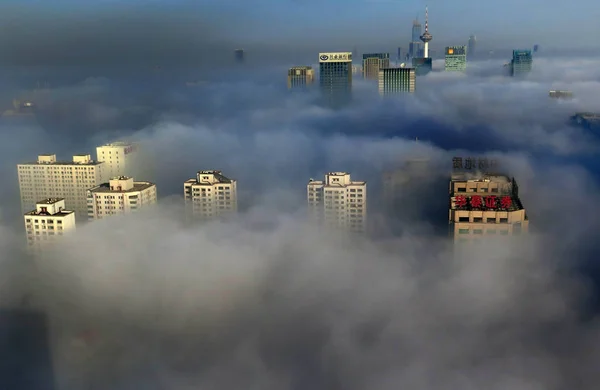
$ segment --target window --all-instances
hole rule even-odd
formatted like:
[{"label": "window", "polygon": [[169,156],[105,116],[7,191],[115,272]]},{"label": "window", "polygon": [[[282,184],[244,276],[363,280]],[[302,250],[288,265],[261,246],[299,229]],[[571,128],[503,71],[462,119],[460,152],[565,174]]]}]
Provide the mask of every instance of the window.
[{"label": "window", "polygon": [[456,189],[456,192],[466,192],[466,187],[460,187]]},{"label": "window", "polygon": [[459,222],[469,222],[469,217],[459,217]]},{"label": "window", "polygon": [[488,217],[486,220],[487,223],[496,223],[496,218],[492,218]]},{"label": "window", "polygon": [[508,223],[508,218],[500,218],[500,223]]},{"label": "window", "polygon": [[460,234],[469,234],[469,229],[467,228],[463,228],[465,229],[459,229],[458,232]]},{"label": "window", "polygon": [[481,223],[483,222],[483,218],[479,217],[475,217],[474,219],[473,217],[473,222],[476,223]]},{"label": "window", "polygon": [[473,233],[477,235],[481,235],[483,234],[483,230],[481,229],[474,229]]}]

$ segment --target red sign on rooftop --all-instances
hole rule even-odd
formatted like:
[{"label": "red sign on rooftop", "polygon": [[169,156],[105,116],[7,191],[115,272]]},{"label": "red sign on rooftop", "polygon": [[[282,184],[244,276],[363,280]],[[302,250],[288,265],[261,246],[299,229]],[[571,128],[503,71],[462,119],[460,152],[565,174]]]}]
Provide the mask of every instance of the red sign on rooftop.
[{"label": "red sign on rooftop", "polygon": [[462,195],[456,196],[454,201],[456,209],[485,210],[491,210],[506,211],[512,208],[513,204],[512,198],[509,196],[498,197],[493,195],[487,196],[474,195],[469,197]]}]

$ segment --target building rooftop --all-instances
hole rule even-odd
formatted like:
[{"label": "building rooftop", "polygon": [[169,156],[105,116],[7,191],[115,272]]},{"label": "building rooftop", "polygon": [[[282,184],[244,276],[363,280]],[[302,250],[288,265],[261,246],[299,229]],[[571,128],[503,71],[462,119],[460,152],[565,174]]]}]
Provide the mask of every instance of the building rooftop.
[{"label": "building rooftop", "polygon": [[466,182],[493,182],[505,184],[511,183],[512,179],[508,176],[503,174],[499,174],[481,173],[473,171],[474,172],[453,172],[451,176],[451,181]]},{"label": "building rooftop", "polygon": [[123,141],[119,141],[110,143],[108,143],[101,146],[114,147],[130,146],[134,143]]},{"label": "building rooftop", "polygon": [[53,214],[46,212],[34,210],[31,211],[26,213],[25,212],[25,216],[43,216],[60,217],[64,217],[74,213],[74,211],[66,210],[62,210]]},{"label": "building rooftop", "polygon": [[[120,193],[137,192],[142,191],[155,185],[154,183],[148,182],[134,182],[133,188],[126,190],[111,190],[110,183],[103,183],[99,185],[88,190],[88,191],[96,193],[96,192],[105,193]],[[120,176],[119,178],[113,178],[113,180],[117,179],[122,180]],[[122,177],[126,180],[128,178]]]},{"label": "building rooftop", "polygon": [[304,66],[294,66],[289,69],[291,70],[311,70],[312,68],[312,66],[308,66],[302,65]]},{"label": "building rooftop", "polygon": [[36,202],[36,204],[43,205],[49,205],[57,203],[66,199],[63,198],[49,198]]}]

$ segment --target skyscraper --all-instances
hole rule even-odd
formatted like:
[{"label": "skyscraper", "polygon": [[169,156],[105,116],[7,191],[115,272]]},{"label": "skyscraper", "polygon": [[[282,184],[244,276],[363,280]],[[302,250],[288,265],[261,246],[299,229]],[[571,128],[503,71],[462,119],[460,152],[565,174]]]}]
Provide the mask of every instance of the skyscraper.
[{"label": "skyscraper", "polygon": [[467,46],[452,46],[450,47],[446,47],[445,52],[445,71],[465,71],[467,66],[467,60],[466,56],[467,52]]},{"label": "skyscraper", "polygon": [[527,73],[531,71],[533,62],[531,50],[513,50],[513,57],[510,64],[510,71],[512,76],[522,75]]},{"label": "skyscraper", "polygon": [[320,78],[319,83],[325,104],[335,108],[343,106],[350,102],[352,97],[351,93],[352,85],[352,53],[348,52],[337,52],[335,53],[319,53]]},{"label": "skyscraper", "polygon": [[411,41],[409,44],[409,53],[410,57],[421,57],[421,42],[420,38],[422,30],[422,27],[418,19],[414,19],[412,27]]},{"label": "skyscraper", "polygon": [[88,219],[101,219],[108,216],[134,212],[143,207],[157,203],[157,193],[155,184],[148,182],[134,182],[134,178],[123,176],[111,178],[109,182],[91,188],[87,191],[88,207]]},{"label": "skyscraper", "polygon": [[314,69],[310,66],[296,66],[288,69],[288,76],[287,81],[289,89],[297,89],[304,88],[313,83],[314,79]]},{"label": "skyscraper", "polygon": [[423,76],[428,74],[432,69],[432,58],[416,57],[412,59],[412,65],[415,70],[415,74],[418,76]]},{"label": "skyscraper", "polygon": [[185,203],[191,215],[205,219],[210,219],[220,217],[237,211],[237,181],[224,176],[221,171],[211,170],[206,170],[197,172],[196,178],[189,179],[184,184],[184,193]]},{"label": "skyscraper", "polygon": [[475,35],[471,35],[469,38],[468,43],[468,47],[467,54],[469,59],[474,59],[476,55],[476,44],[477,42],[476,37]]},{"label": "skyscraper", "polygon": [[375,80],[378,79],[379,70],[385,68],[389,68],[390,66],[389,53],[374,53],[372,54],[363,54],[363,75],[365,79]]},{"label": "skyscraper", "polygon": [[330,172],[325,175],[325,181],[320,181],[310,180],[307,186],[307,190],[309,214],[312,219],[318,222],[324,222],[325,226],[335,228],[339,228],[355,232],[366,232],[367,204],[367,184],[363,181],[352,181],[349,173],[343,172]]},{"label": "skyscraper", "polygon": [[380,95],[385,96],[405,92],[411,93],[415,91],[416,76],[414,68],[387,68],[385,69],[380,69],[378,74],[379,90]]},{"label": "skyscraper", "polygon": [[57,198],[65,199],[66,207],[70,210],[74,210],[77,218],[83,220],[87,220],[87,199],[86,190],[100,184],[104,179],[104,163],[91,160],[91,155],[74,155],[72,161],[57,161],[56,154],[50,155],[39,155],[37,161],[17,165],[21,198],[21,204],[23,212],[34,209],[38,199]]},{"label": "skyscraper", "polygon": [[402,52],[402,48],[400,47],[398,47],[397,50],[397,63],[400,64],[403,60]]}]

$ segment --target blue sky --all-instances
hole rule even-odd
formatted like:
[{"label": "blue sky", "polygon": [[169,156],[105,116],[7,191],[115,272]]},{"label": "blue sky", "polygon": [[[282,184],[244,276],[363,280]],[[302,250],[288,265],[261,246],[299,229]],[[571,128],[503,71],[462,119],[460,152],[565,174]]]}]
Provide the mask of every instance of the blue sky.
[{"label": "blue sky", "polygon": [[[72,0],[59,0],[52,2],[37,0],[4,0],[0,6],[0,21],[5,21],[13,15],[21,15],[22,24],[45,18],[51,25],[53,17],[63,23],[65,19],[91,18],[100,14],[118,17],[123,13],[135,14],[139,11],[153,12],[155,18],[171,18],[173,23],[196,20],[197,25],[210,25],[211,33],[205,33],[216,40],[223,39],[243,45],[263,44],[281,46],[302,45],[334,50],[350,49],[355,45],[366,50],[394,46],[406,46],[410,35],[411,22],[418,13],[423,21],[425,4],[430,6],[430,31],[434,37],[432,47],[465,43],[471,33],[475,33],[481,46],[495,48],[531,47],[535,42],[545,47],[580,47],[586,45],[599,46],[596,37],[600,32],[597,22],[600,18],[600,7],[596,0],[579,0],[575,2],[560,0],[503,0],[499,1],[451,0],[199,0],[97,0],[92,3]],[[588,37],[578,42],[580,36]]]}]

